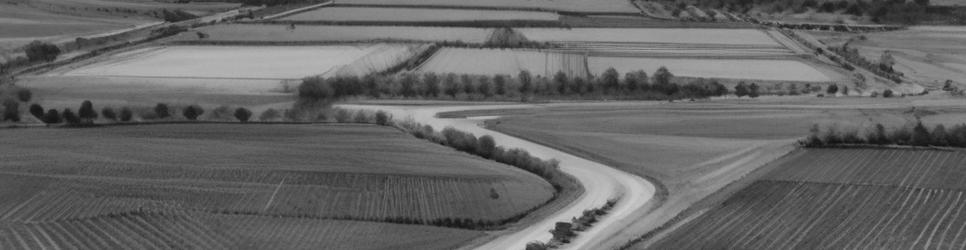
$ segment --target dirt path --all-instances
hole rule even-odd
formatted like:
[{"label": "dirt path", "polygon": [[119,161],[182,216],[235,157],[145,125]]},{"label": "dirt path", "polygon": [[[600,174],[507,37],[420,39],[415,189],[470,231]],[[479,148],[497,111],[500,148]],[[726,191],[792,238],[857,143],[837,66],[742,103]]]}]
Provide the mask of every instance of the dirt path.
[{"label": "dirt path", "polygon": [[626,219],[640,212],[653,202],[656,189],[654,185],[641,177],[551,148],[481,127],[482,121],[496,117],[472,117],[464,119],[449,119],[437,118],[436,114],[443,112],[490,109],[533,108],[537,105],[485,105],[463,106],[387,106],[365,105],[339,105],[346,109],[383,110],[392,114],[394,119],[401,120],[411,119],[422,124],[433,126],[437,131],[450,126],[460,130],[472,133],[478,136],[489,135],[493,137],[499,146],[510,148],[521,148],[542,159],[556,159],[560,161],[560,169],[576,178],[584,189],[584,193],[572,203],[535,223],[497,237],[475,248],[480,249],[524,249],[526,244],[533,241],[548,241],[552,236],[549,232],[556,222],[569,222],[574,217],[579,217],[584,210],[600,207],[609,199],[618,198],[617,204],[609,214],[603,218],[589,230],[582,232],[570,244],[564,245],[561,249],[597,249],[605,241],[628,226],[635,221]]}]

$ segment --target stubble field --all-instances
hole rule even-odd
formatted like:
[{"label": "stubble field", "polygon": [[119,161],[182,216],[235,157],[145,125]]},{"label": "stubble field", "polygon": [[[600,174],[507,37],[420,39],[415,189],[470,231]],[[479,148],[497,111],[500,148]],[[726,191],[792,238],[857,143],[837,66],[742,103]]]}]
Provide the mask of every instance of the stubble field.
[{"label": "stubble field", "polygon": [[560,15],[550,12],[524,11],[494,10],[443,9],[399,8],[361,7],[327,7],[277,19],[281,21],[404,21],[473,21],[496,20],[558,20]]},{"label": "stubble field", "polygon": [[[3,144],[4,162],[0,167],[3,189],[0,205],[0,242],[19,248],[46,245],[66,246],[79,245],[108,248],[170,245],[191,248],[232,248],[281,242],[300,248],[322,248],[338,243],[340,248],[363,245],[379,248],[411,248],[424,245],[434,248],[449,248],[482,235],[482,232],[429,225],[473,225],[498,222],[518,215],[547,201],[553,193],[552,187],[537,176],[416,139],[392,129],[370,126],[253,125],[154,125],[84,129],[0,131],[16,143]],[[364,234],[326,233],[343,226]]]}]

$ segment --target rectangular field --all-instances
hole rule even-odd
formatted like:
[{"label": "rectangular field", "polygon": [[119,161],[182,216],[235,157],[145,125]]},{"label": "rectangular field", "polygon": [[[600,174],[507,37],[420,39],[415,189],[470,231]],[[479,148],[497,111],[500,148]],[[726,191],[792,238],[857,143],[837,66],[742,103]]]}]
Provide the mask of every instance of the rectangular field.
[{"label": "rectangular field", "polygon": [[579,0],[530,0],[526,1],[508,0],[408,0],[404,1],[392,0],[350,0],[343,3],[358,4],[381,5],[403,5],[426,6],[476,7],[505,9],[533,9],[556,10],[587,12],[622,13],[635,14],[641,12],[630,1],[612,0],[593,1]]},{"label": "rectangular field", "polygon": [[422,64],[418,70],[422,72],[469,74],[482,74],[486,75],[501,74],[515,76],[523,70],[530,71],[533,75],[551,76],[559,71],[566,73],[571,76],[580,76],[585,77],[587,73],[584,55],[579,54],[550,52],[537,50],[485,49],[443,48],[438,51],[427,61]]},{"label": "rectangular field", "polygon": [[[207,40],[223,41],[266,42],[360,42],[393,40],[410,41],[460,41],[468,43],[484,43],[493,30],[488,28],[433,27],[391,26],[342,26],[320,25],[297,25],[295,29],[290,29],[290,25],[244,24],[229,24],[203,27],[196,29],[211,36]],[[198,40],[195,34],[188,32],[177,36],[179,40]]]},{"label": "rectangular field", "polygon": [[114,76],[137,77],[198,78],[257,79],[299,79],[306,76],[321,75],[328,73],[332,74],[345,66],[367,56],[367,64],[373,66],[372,71],[381,70],[408,59],[415,51],[415,45],[380,44],[375,45],[341,46],[184,46],[154,47],[117,54],[101,62],[85,66],[62,73],[66,76]]},{"label": "rectangular field", "polygon": [[671,232],[668,236],[649,246],[640,245],[635,248],[672,249],[705,249],[714,248],[737,249],[848,249],[856,248],[893,249],[904,248],[931,249],[947,247],[960,248],[966,244],[966,214],[961,213],[966,205],[966,199],[961,181],[965,174],[966,154],[960,151],[917,150],[907,149],[807,149],[775,163],[776,167],[760,179]]},{"label": "rectangular field", "polygon": [[571,42],[575,41],[590,42],[611,42],[644,43],[696,44],[748,45],[776,46],[780,44],[762,31],[754,29],[720,29],[698,28],[576,28],[568,29],[546,28],[520,28],[516,29],[531,41],[548,42]]},{"label": "rectangular field", "polygon": [[[438,145],[418,140],[393,129],[375,126],[191,124],[187,125],[151,125],[82,129],[36,129],[0,131],[3,137],[20,143],[6,143],[0,147],[3,160],[0,168],[0,247],[18,249],[25,246],[73,244],[72,240],[94,248],[140,248],[152,245],[187,244],[185,248],[238,248],[250,243],[259,246],[298,246],[315,249],[324,248],[333,241],[318,241],[324,232],[308,230],[344,220],[367,221],[361,235],[341,234],[326,237],[351,237],[351,244],[394,249],[418,247],[410,244],[439,243],[436,247],[447,248],[478,236],[479,232],[435,226],[464,227],[478,223],[497,223],[518,216],[550,199],[554,190],[547,182],[522,170],[478,158]],[[379,240],[390,235],[408,235],[408,240],[390,241]],[[286,230],[282,235],[256,230],[264,227]],[[425,226],[404,226],[395,224],[423,224]],[[354,228],[355,221],[342,226]],[[40,239],[32,236],[50,234]]]},{"label": "rectangular field", "polygon": [[658,58],[610,57],[588,57],[588,65],[591,73],[599,75],[609,67],[613,67],[621,73],[639,70],[643,70],[649,73],[653,73],[661,66],[667,67],[672,74],[682,76],[712,78],[747,79],[762,80],[787,81],[824,82],[833,80],[820,71],[807,64],[794,60],[744,59],[692,59]]},{"label": "rectangular field", "polygon": [[494,20],[558,20],[559,15],[551,12],[527,11],[497,10],[442,9],[432,8],[390,8],[368,7],[328,7],[301,13],[279,19],[283,21],[471,21]]}]

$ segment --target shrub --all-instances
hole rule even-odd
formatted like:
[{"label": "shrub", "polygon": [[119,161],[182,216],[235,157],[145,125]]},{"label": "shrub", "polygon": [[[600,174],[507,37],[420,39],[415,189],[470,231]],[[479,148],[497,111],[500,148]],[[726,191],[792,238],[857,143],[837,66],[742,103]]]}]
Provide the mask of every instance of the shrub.
[{"label": "shrub", "polygon": [[120,112],[120,117],[119,117],[122,122],[127,122],[132,120],[133,118],[133,113],[131,109],[127,107],[123,107]]},{"label": "shrub", "polygon": [[167,104],[162,103],[158,103],[154,108],[154,112],[157,117],[161,119],[167,118],[170,117],[169,109]]},{"label": "shrub", "polygon": [[259,120],[264,121],[274,121],[280,118],[282,114],[278,111],[270,108],[266,110],[260,115]]},{"label": "shrub", "polygon": [[32,98],[32,92],[28,89],[24,89],[22,88],[17,91],[17,96],[20,101],[25,103],[30,101]]},{"label": "shrub", "polygon": [[488,135],[484,135],[478,139],[478,151],[479,155],[488,158],[492,158],[493,154],[496,149],[496,145],[494,140],[492,136]]},{"label": "shrub", "polygon": [[376,124],[384,126],[386,126],[390,125],[390,121],[391,119],[387,112],[381,111],[376,112],[375,117]]},{"label": "shrub", "polygon": [[886,89],[882,94],[883,98],[890,98],[894,96],[894,92],[890,89]]},{"label": "shrub", "polygon": [[44,121],[44,110],[42,106],[38,104],[32,104],[29,109],[30,114],[34,116],[37,120]]},{"label": "shrub", "polygon": [[235,110],[234,114],[235,118],[239,120],[241,122],[248,122],[252,114],[253,113],[249,110],[243,107],[240,107]]},{"label": "shrub", "polygon": [[550,249],[550,248],[549,244],[541,242],[535,241],[534,242],[530,242],[526,244],[525,250],[545,250]]},{"label": "shrub", "polygon": [[363,110],[358,110],[353,118],[353,121],[356,123],[369,123],[371,120],[367,112]]},{"label": "shrub", "polygon": [[114,110],[115,109],[113,109],[109,107],[103,107],[101,113],[104,118],[116,121],[118,117]]},{"label": "shrub", "polygon": [[81,104],[80,110],[79,108],[78,114],[79,118],[85,123],[90,124],[92,124],[94,119],[98,117],[97,113],[94,109],[91,102],[92,101],[86,100]]},{"label": "shrub", "polygon": [[81,119],[69,108],[66,108],[61,114],[64,121],[68,123],[70,125],[77,125],[81,123]]},{"label": "shrub", "polygon": [[747,96],[749,91],[748,88],[747,84],[744,82],[742,81],[738,83],[735,88],[735,92],[736,96],[740,97]]},{"label": "shrub", "polygon": [[44,123],[49,124],[57,124],[62,122],[61,116],[57,110],[53,109],[49,109],[42,119],[41,119]]},{"label": "shrub", "polygon": [[19,108],[19,102],[11,99],[8,99],[3,102],[4,109],[3,116],[3,121],[7,121],[18,122],[21,120]]},{"label": "shrub", "polygon": [[752,98],[756,98],[759,97],[760,87],[755,83],[751,83],[748,88],[749,89],[748,96]]},{"label": "shrub", "polygon": [[45,61],[49,62],[54,60],[60,55],[61,51],[58,47],[52,44],[44,42],[38,41],[34,41],[29,44],[25,46],[25,52],[29,61]]},{"label": "shrub", "polygon": [[342,123],[347,123],[351,120],[351,115],[348,110],[344,109],[337,109],[336,112],[334,119],[335,118],[337,122]]},{"label": "shrub", "polygon": [[234,115],[231,108],[227,106],[223,105],[214,109],[210,115],[209,116],[210,119],[218,120],[227,121],[234,119]]},{"label": "shrub", "polygon": [[184,108],[183,113],[182,111],[184,117],[190,120],[197,120],[197,117],[203,114],[204,110],[199,106],[195,105],[189,105],[188,107]]},{"label": "shrub", "polygon": [[839,90],[838,86],[835,84],[831,84],[833,85],[829,85],[826,90],[826,93],[831,95],[836,94]]}]

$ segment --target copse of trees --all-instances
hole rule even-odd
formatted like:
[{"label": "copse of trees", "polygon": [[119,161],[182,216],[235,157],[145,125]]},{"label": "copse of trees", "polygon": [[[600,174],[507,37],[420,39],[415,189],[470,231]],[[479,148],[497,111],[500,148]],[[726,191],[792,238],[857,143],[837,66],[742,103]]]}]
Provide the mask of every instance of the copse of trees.
[{"label": "copse of trees", "polygon": [[[807,147],[821,147],[851,145],[894,145],[917,146],[962,147],[966,147],[966,124],[957,125],[947,129],[943,124],[937,125],[932,129],[928,128],[920,120],[914,124],[890,130],[880,123],[868,128],[841,129],[834,125],[826,127],[823,131],[818,125],[813,125],[810,135],[799,143]],[[865,129],[864,133],[859,131]]]},{"label": "copse of trees", "polygon": [[[586,77],[569,75],[559,71],[549,78],[542,76],[533,76],[527,71],[521,71],[515,78],[504,75],[477,75],[449,73],[441,76],[434,73],[419,74],[413,73],[405,73],[394,75],[341,76],[327,78],[317,77],[304,78],[298,89],[298,96],[301,103],[328,103],[353,97],[384,98],[403,98],[485,100],[515,100],[527,101],[535,97],[573,99],[597,99],[666,100],[691,98],[698,99],[727,94],[727,89],[716,80],[696,79],[685,82],[676,78],[667,68],[661,67],[650,77],[643,71],[628,72],[621,80],[620,73],[613,69],[607,69],[601,77]],[[757,96],[757,84],[755,90]]]},{"label": "copse of trees", "polygon": [[204,111],[200,106],[194,105],[189,105],[183,109],[182,114],[186,119],[191,120],[197,120],[198,117],[204,113]]},{"label": "copse of trees", "polygon": [[235,118],[244,123],[244,122],[248,122],[251,116],[252,116],[252,112],[246,108],[240,107],[235,110],[234,114]]},{"label": "copse of trees", "polygon": [[61,50],[55,45],[49,43],[38,41],[34,41],[25,46],[25,52],[27,57],[29,61],[33,62],[37,62],[41,61],[48,62],[55,60],[61,53]]}]

